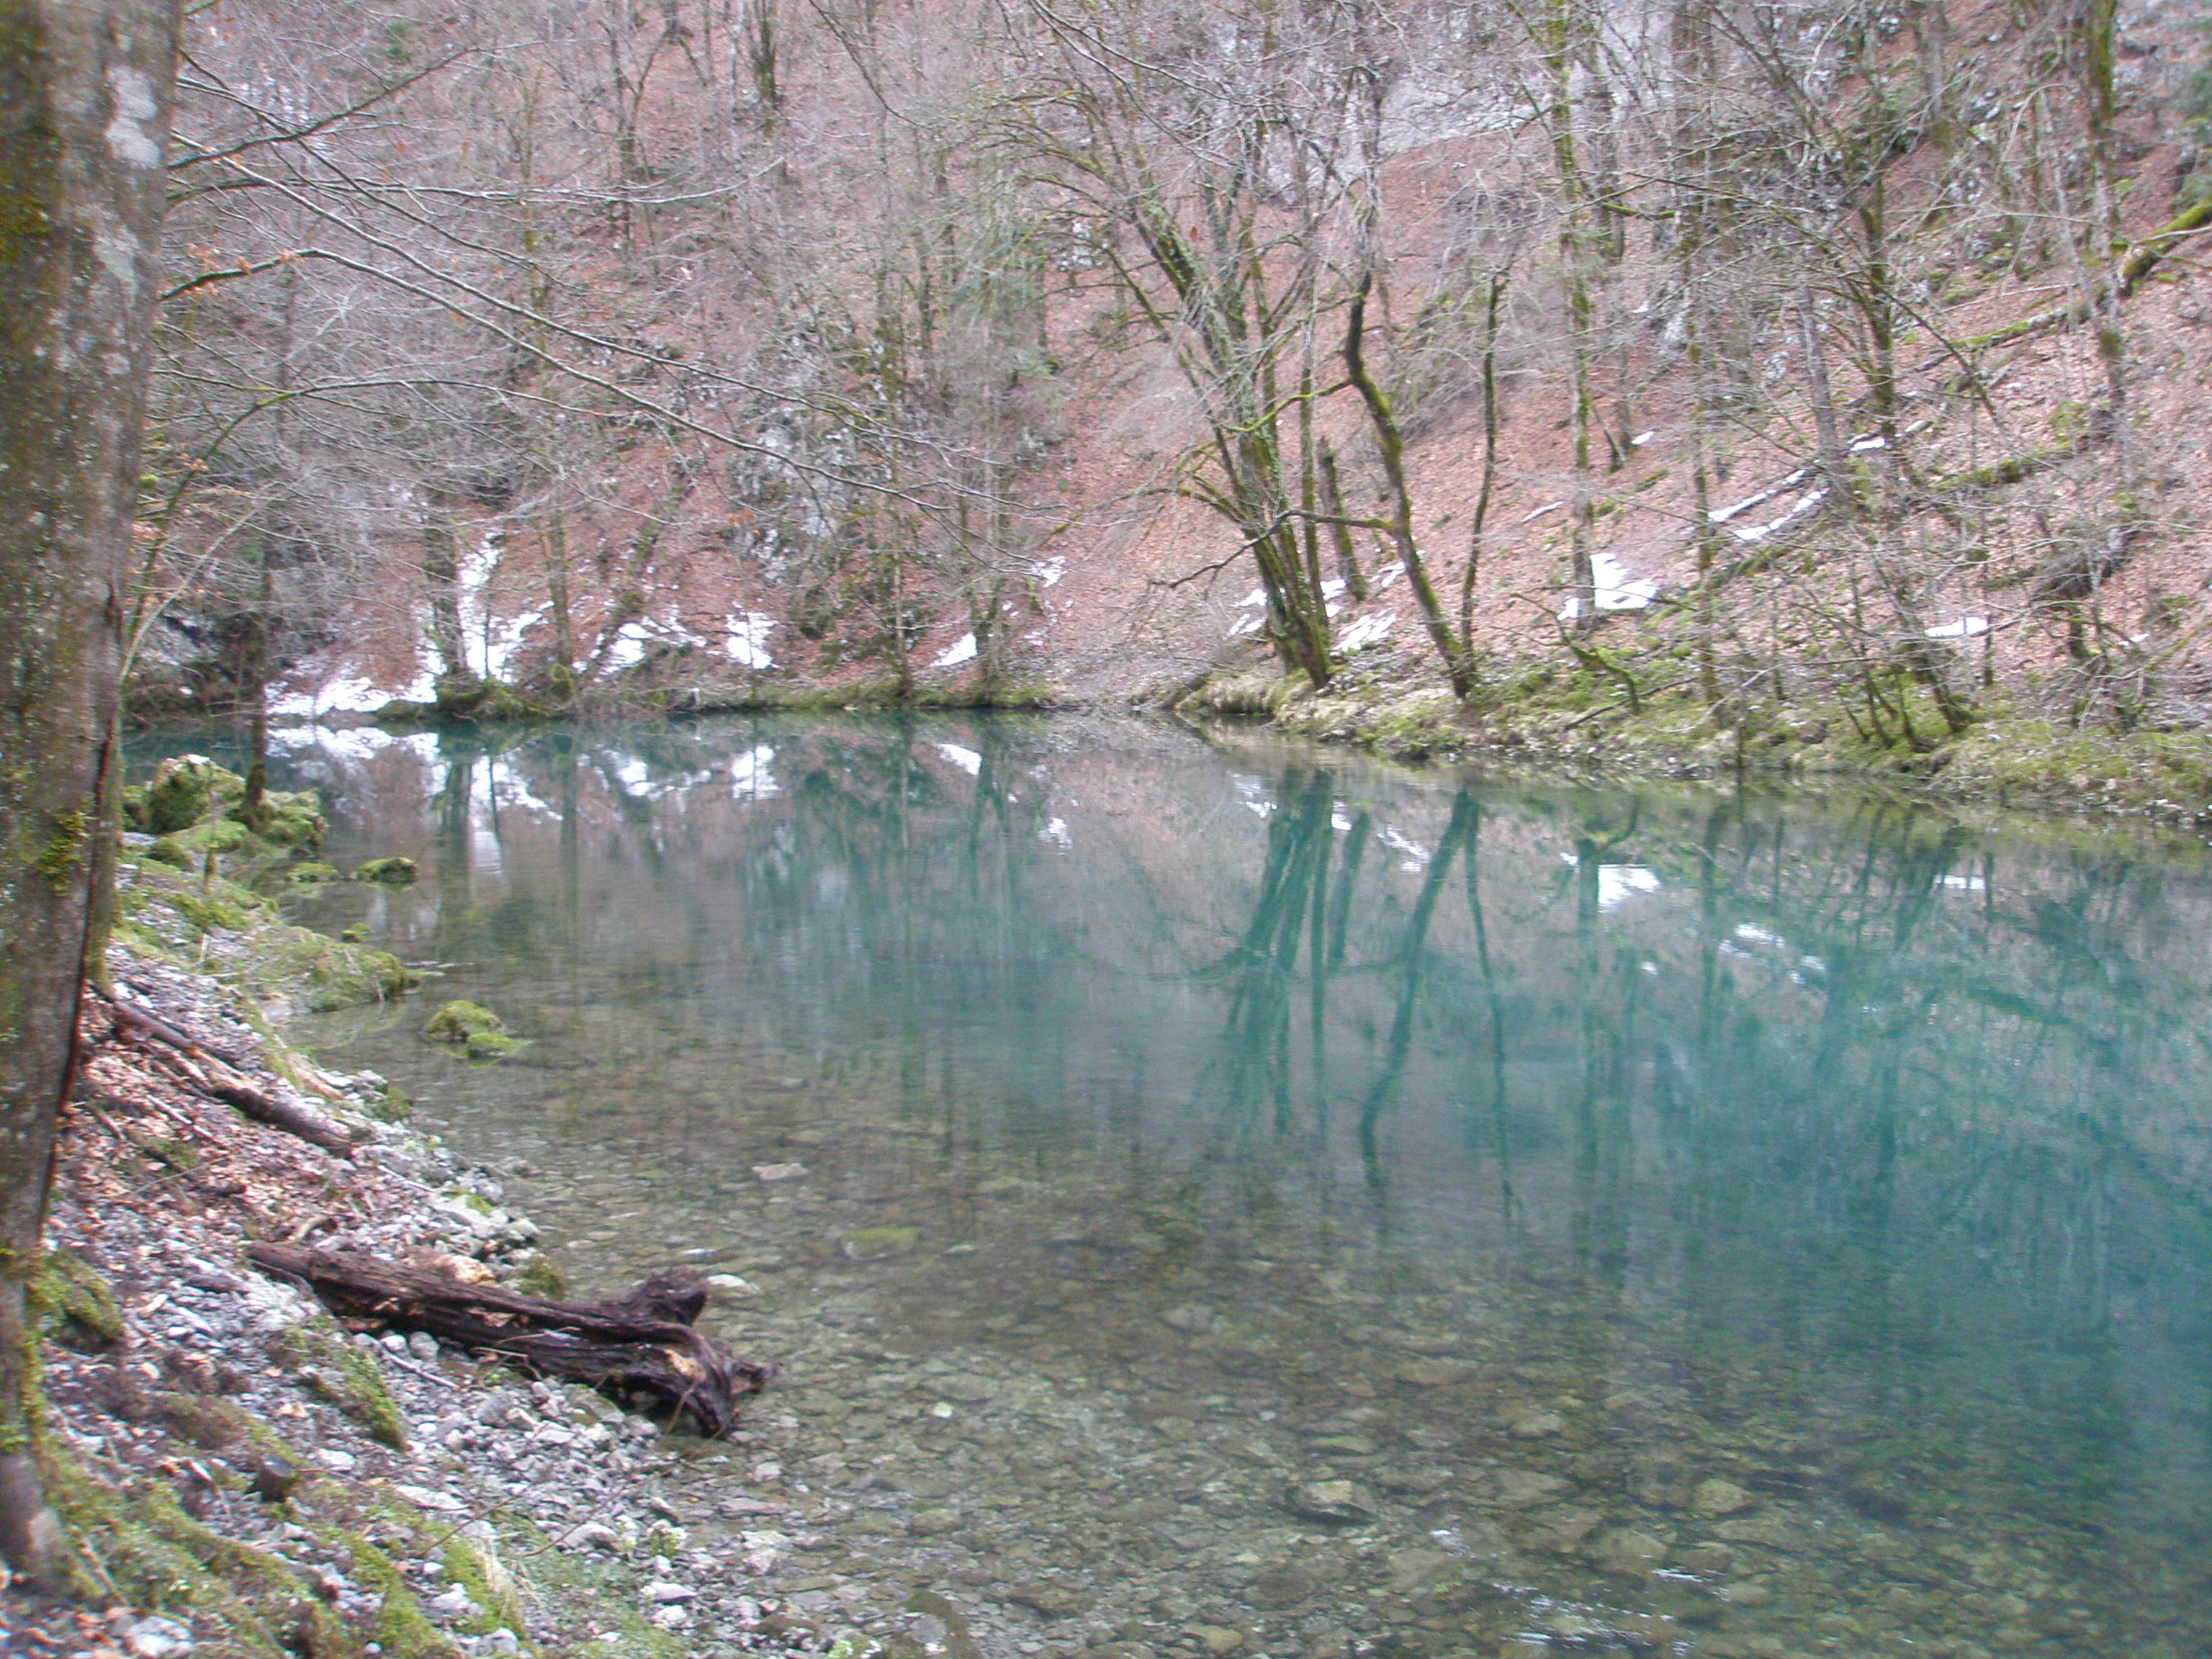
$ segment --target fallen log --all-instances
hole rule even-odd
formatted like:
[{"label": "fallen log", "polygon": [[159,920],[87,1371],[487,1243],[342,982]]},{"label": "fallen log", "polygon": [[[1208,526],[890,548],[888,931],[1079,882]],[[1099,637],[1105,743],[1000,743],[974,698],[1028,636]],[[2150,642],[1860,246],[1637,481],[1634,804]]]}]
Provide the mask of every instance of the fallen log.
[{"label": "fallen log", "polygon": [[340,1128],[315,1113],[258,1090],[210,1048],[118,997],[107,1002],[117,1025],[167,1045],[199,1067],[204,1093],[234,1108],[248,1117],[294,1135],[335,1156],[351,1160],[358,1150],[356,1143]]},{"label": "fallen log", "polygon": [[421,1330],[477,1353],[499,1358],[533,1374],[580,1382],[612,1394],[643,1393],[693,1419],[706,1437],[720,1437],[736,1426],[740,1400],[763,1389],[774,1368],[737,1358],[725,1345],[691,1328],[707,1303],[707,1291],[696,1274],[682,1268],[662,1270],[619,1297],[596,1303],[560,1303],[532,1297],[495,1285],[471,1284],[435,1269],[394,1263],[370,1256],[264,1242],[248,1246],[248,1258],[266,1272],[305,1281],[340,1316]]}]

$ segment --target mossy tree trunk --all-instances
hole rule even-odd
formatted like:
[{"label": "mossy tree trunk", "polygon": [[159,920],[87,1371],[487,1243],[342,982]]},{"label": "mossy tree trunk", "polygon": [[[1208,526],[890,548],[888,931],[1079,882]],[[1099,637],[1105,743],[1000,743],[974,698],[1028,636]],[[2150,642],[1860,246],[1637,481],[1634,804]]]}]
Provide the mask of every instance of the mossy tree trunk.
[{"label": "mossy tree trunk", "polygon": [[177,29],[175,7],[163,0],[0,0],[0,933],[9,944],[0,957],[0,1557],[33,1580],[51,1580],[61,1566],[60,1534],[46,1503],[33,1447],[35,1369],[26,1290],[39,1266],[55,1121],[71,1073],[76,1006],[94,933],[94,889],[106,867],[103,795],[109,799],[130,530],[134,506],[164,186],[163,147]]}]

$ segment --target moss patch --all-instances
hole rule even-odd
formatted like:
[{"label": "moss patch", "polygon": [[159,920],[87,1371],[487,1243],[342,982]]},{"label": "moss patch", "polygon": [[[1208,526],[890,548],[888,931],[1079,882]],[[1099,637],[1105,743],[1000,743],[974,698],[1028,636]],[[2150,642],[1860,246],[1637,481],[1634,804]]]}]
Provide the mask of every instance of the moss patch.
[{"label": "moss patch", "polygon": [[210,1659],[286,1659],[300,1651],[338,1656],[360,1651],[330,1609],[318,1600],[302,1574],[280,1559],[215,1532],[186,1515],[164,1485],[131,1478],[121,1485],[102,1479],[72,1455],[48,1445],[41,1456],[46,1488],[74,1547],[83,1593],[93,1598],[111,1597],[141,1609],[210,1614],[224,1633],[194,1651]]},{"label": "moss patch", "polygon": [[407,1448],[404,1421],[375,1362],[346,1340],[336,1326],[327,1320],[313,1320],[289,1328],[279,1340],[283,1355],[301,1369],[302,1379],[310,1390],[357,1422],[371,1437],[398,1450]]},{"label": "moss patch", "polygon": [[32,1310],[40,1318],[46,1335],[75,1347],[107,1348],[121,1344],[128,1333],[124,1317],[106,1280],[89,1265],[69,1249],[51,1249],[26,1292]]},{"label": "moss patch", "polygon": [[132,949],[210,972],[249,994],[294,997],[309,1011],[322,1012],[396,998],[419,982],[421,976],[389,954],[283,922],[274,901],[221,875],[179,872],[150,855],[123,860],[118,872],[118,937]]},{"label": "moss patch", "polygon": [[352,878],[356,881],[392,885],[412,884],[418,878],[418,867],[413,860],[401,856],[389,856],[365,861],[355,869]]},{"label": "moss patch", "polygon": [[467,1000],[455,1000],[443,1005],[423,1026],[422,1035],[433,1041],[465,1046],[471,1037],[499,1034],[505,1030],[505,1022],[489,1010]]}]

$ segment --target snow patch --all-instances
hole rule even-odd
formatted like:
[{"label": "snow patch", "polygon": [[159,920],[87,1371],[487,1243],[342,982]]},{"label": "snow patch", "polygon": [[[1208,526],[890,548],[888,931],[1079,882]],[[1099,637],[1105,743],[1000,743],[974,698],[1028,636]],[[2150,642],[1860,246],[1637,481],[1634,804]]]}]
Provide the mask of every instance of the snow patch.
[{"label": "snow patch", "polygon": [[1985,634],[1990,629],[1990,619],[1983,617],[1963,617],[1951,622],[1924,629],[1926,637],[1939,640],[1972,637]]},{"label": "snow patch", "polygon": [[732,612],[726,623],[726,653],[740,665],[755,670],[774,669],[775,661],[766,648],[768,638],[776,623],[765,613]]},{"label": "snow patch", "polygon": [[965,771],[971,776],[979,776],[981,762],[980,754],[960,745],[946,743],[939,743],[933,745],[945,759]]},{"label": "snow patch", "polygon": [[[1637,610],[1647,607],[1656,597],[1659,585],[1656,579],[1632,578],[1615,557],[1602,551],[1593,555],[1591,561],[1595,606],[1598,611]],[[1580,615],[1581,596],[1571,597],[1559,613],[1562,620],[1572,621]]]},{"label": "snow patch", "polygon": [[953,667],[975,659],[979,652],[975,635],[971,632],[962,636],[939,654],[931,665],[939,669]]},{"label": "snow patch", "polygon": [[1815,511],[1827,498],[1829,493],[1825,487],[1812,491],[1779,515],[1764,524],[1741,529],[1730,526],[1730,532],[1740,543],[1753,544],[1762,542]]},{"label": "snow patch", "polygon": [[1038,831],[1039,839],[1064,848],[1072,848],[1072,836],[1064,820],[1055,817],[1051,818]]},{"label": "snow patch", "polygon": [[1398,619],[1394,612],[1384,611],[1370,614],[1355,620],[1338,635],[1337,645],[1341,651],[1351,652],[1377,642],[1389,635]]}]

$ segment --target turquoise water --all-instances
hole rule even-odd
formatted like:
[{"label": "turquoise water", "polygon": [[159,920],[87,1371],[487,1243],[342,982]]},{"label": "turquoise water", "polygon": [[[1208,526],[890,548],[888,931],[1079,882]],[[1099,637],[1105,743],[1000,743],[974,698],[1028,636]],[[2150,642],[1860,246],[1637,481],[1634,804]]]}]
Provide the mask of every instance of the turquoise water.
[{"label": "turquoise water", "polygon": [[[444,968],[413,1005],[308,1023],[334,1063],[374,1066],[434,1104],[457,1146],[525,1170],[509,1186],[583,1286],[605,1289],[681,1255],[726,1276],[725,1332],[787,1369],[741,1484],[823,1533],[830,1576],[956,1586],[988,1653],[1121,1647],[1283,1656],[1562,1650],[2194,1656],[2212,1650],[2212,880],[2198,848],[2021,823],[1973,829],[1932,811],[1870,800],[1534,787],[1395,769],[1337,752],[1111,720],[787,719],[546,731],[485,742],[343,733],[294,744],[289,769],[326,790],[333,863],[399,852],[424,866],[415,889],[333,890],[304,918]],[[445,995],[486,1003],[532,1046],[497,1066],[453,1060],[415,1035]],[[994,1600],[1010,1561],[1083,1605],[1072,1613]],[[1361,1520],[1320,1520],[1301,1485],[1348,1480]]]}]

